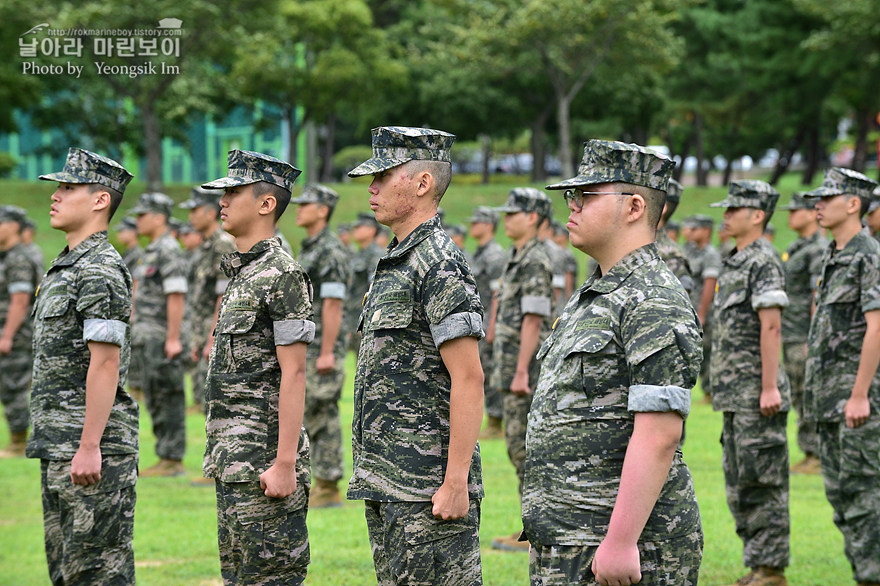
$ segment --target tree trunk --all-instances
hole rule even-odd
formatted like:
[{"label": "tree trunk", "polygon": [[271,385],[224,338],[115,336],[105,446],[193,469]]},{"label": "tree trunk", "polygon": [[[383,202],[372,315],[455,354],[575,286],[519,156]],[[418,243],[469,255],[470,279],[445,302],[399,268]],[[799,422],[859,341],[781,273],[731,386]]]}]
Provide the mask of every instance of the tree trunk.
[{"label": "tree trunk", "polygon": [[489,171],[489,162],[491,151],[491,139],[489,135],[485,134],[481,134],[479,138],[480,142],[482,159],[481,162],[481,183],[485,185],[489,183],[490,176]]},{"label": "tree trunk", "polygon": [[722,185],[726,186],[729,185],[731,178],[733,163],[732,157],[731,159],[727,159],[723,174]]},{"label": "tree trunk", "polygon": [[703,139],[703,121],[701,113],[694,113],[694,132],[695,154],[697,160],[696,179],[696,185],[703,187],[708,186],[708,169],[704,169],[704,159],[705,157]]},{"label": "tree trunk", "polygon": [[869,110],[866,104],[864,103],[859,105],[856,115],[857,128],[852,166],[852,169],[860,172],[864,172],[866,163],[867,153],[867,135],[872,122],[872,118]]},{"label": "tree trunk", "polygon": [[289,105],[282,108],[284,122],[287,128],[288,140],[287,151],[285,154],[286,160],[292,165],[297,166],[298,149],[297,145],[298,141],[298,136],[302,126],[297,123],[295,107]]},{"label": "tree trunk", "polygon": [[802,185],[808,185],[812,184],[814,176],[819,167],[820,159],[820,133],[818,124],[811,124],[811,126],[807,131],[807,153],[804,170],[801,179]]},{"label": "tree trunk", "polygon": [[545,110],[532,122],[531,143],[531,148],[533,159],[532,182],[539,183],[547,180],[547,174],[545,166],[546,152],[546,144],[544,128],[549,111]]},{"label": "tree trunk", "polygon": [[160,123],[152,102],[148,101],[141,105],[141,113],[144,132],[144,146],[146,153],[147,168],[146,173],[147,190],[153,192],[161,192],[164,188],[162,176],[162,151]]},{"label": "tree trunk", "polygon": [[333,163],[335,128],[335,114],[329,113],[327,121],[323,147],[323,157],[321,177],[321,182],[329,182],[333,181]]},{"label": "tree trunk", "polygon": [[559,138],[559,156],[561,163],[562,176],[567,178],[574,176],[574,167],[571,147],[570,126],[570,102],[566,95],[559,95],[557,98],[557,119]]},{"label": "tree trunk", "polygon": [[774,169],[774,171],[769,181],[770,185],[775,185],[788,169],[794,155],[800,147],[804,133],[804,129],[800,129],[785,149],[781,152]]}]

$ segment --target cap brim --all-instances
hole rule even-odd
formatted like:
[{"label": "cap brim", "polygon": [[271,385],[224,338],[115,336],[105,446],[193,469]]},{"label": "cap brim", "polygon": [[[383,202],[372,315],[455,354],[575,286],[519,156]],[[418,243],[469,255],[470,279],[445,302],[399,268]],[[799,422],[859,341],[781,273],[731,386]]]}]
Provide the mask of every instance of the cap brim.
[{"label": "cap brim", "polygon": [[193,199],[190,199],[185,201],[178,204],[178,207],[184,209],[194,209],[205,204],[200,203]]},{"label": "cap brim", "polygon": [[710,203],[708,207],[717,208],[739,207],[743,207],[736,204],[733,200],[726,199],[720,202]]},{"label": "cap brim", "polygon": [[510,206],[501,206],[493,208],[493,210],[499,213],[512,213],[526,211],[521,208]]},{"label": "cap brim", "polygon": [[150,208],[139,206],[136,205],[134,208],[130,209],[128,213],[136,216],[142,214],[148,213],[152,213],[154,210]]},{"label": "cap brim", "polygon": [[845,192],[838,189],[833,189],[822,186],[802,194],[802,197],[809,198],[814,198],[830,196],[837,195],[841,195],[845,193]]},{"label": "cap brim", "polygon": [[347,173],[349,177],[358,177],[378,173],[398,166],[412,160],[412,158],[396,159],[377,157],[373,157],[362,163]]},{"label": "cap brim", "polygon": [[52,181],[56,181],[60,183],[79,184],[88,184],[97,183],[94,179],[65,172],[57,172],[39,176],[39,180]]},{"label": "cap brim", "polygon": [[301,196],[290,200],[290,203],[296,204],[319,203],[317,199],[311,197]]},{"label": "cap brim", "polygon": [[227,177],[229,176],[217,179],[209,183],[201,184],[202,189],[224,189],[228,187],[247,185],[258,183],[259,182],[251,178],[239,177]]},{"label": "cap brim", "polygon": [[587,175],[579,176],[546,186],[545,189],[550,190],[559,190],[574,187],[592,185],[600,183],[607,183],[608,179],[604,177],[600,178],[595,176]]}]

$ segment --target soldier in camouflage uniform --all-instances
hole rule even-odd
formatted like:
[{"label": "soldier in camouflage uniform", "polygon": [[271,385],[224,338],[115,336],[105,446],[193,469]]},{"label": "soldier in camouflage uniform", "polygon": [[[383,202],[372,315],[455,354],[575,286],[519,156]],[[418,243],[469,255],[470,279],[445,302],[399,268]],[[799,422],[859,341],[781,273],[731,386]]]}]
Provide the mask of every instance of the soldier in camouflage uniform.
[{"label": "soldier in camouflage uniform", "polygon": [[790,382],[792,404],[797,414],[797,442],[806,459],[791,467],[791,472],[818,475],[821,471],[818,455],[818,439],[815,423],[806,421],[803,407],[806,358],[806,345],[812,311],[813,298],[822,267],[823,256],[828,243],[820,231],[816,215],[814,198],[806,198],[800,193],[793,193],[790,205],[779,208],[789,211],[788,226],[797,233],[798,237],[782,255],[786,289],[790,304],[782,316],[783,365]]},{"label": "soldier in camouflage uniform", "polygon": [[363,212],[358,214],[356,221],[352,225],[352,238],[359,250],[352,255],[350,263],[350,280],[348,284],[348,293],[345,304],[344,329],[346,334],[350,336],[348,347],[357,354],[360,346],[360,334],[357,330],[365,297],[373,280],[378,262],[384,253],[383,249],[376,244],[375,239],[379,226],[372,213]]},{"label": "soldier in camouflage uniform", "polygon": [[147,408],[152,421],[152,429],[156,439],[155,450],[160,459],[155,465],[140,471],[140,476],[178,476],[184,474],[183,460],[186,441],[185,417],[184,367],[185,351],[182,334],[187,278],[184,258],[177,240],[172,236],[167,223],[173,208],[173,201],[167,195],[160,193],[144,193],[130,212],[137,217],[138,232],[150,239],[133,277],[135,282],[132,333],[132,353],[140,375]]},{"label": "soldier in camouflage uniform", "polygon": [[274,234],[277,221],[290,202],[290,190],[300,170],[271,156],[237,149],[228,153],[228,176],[203,185],[204,189],[226,189],[220,200],[222,227],[235,238],[236,251],[223,256],[221,267],[230,280],[221,301],[206,383],[206,447],[203,471],[206,477],[216,479],[219,557],[223,584],[278,585],[303,584],[310,558],[306,518],[310,478],[308,438],[302,425],[305,396],[306,347],[314,338],[315,327],[311,317],[311,283],[300,265],[282,250]]},{"label": "soldier in camouflage uniform", "polygon": [[[477,241],[478,246],[470,263],[476,283],[482,307],[491,308],[493,295],[498,291],[499,281],[507,261],[507,254],[501,245],[494,239],[499,216],[492,208],[485,206],[478,206],[467,221],[470,225],[470,235]],[[492,345],[485,338],[479,342],[481,363],[484,375],[484,401],[487,418],[487,427],[481,432],[480,439],[492,439],[505,437],[502,426],[503,414],[502,397],[499,390],[490,383],[492,371]],[[490,320],[484,320],[484,334]]]},{"label": "soldier in camouflage uniform", "polygon": [[107,226],[132,175],[116,162],[82,149],[71,148],[63,171],[39,177],[43,180],[60,182],[50,209],[50,226],[66,233],[67,247],[54,259],[41,284],[34,305],[34,372],[30,405],[33,432],[28,441],[27,456],[41,459],[41,480],[45,544],[50,580],[55,585],[135,584],[133,536],[138,458],[138,404],[124,391],[130,356],[131,277],[118,252],[108,243]]},{"label": "soldier in camouflage uniform", "polygon": [[0,395],[10,434],[10,443],[0,454],[0,458],[24,456],[29,423],[28,416],[28,396],[33,366],[33,353],[32,349],[33,327],[31,312],[34,295],[39,283],[41,276],[21,241],[21,231],[26,218],[24,210],[15,206],[1,206],[0,211],[0,329],[0,354],[2,361],[0,372]]},{"label": "soldier in camouflage uniform", "polygon": [[[487,337],[493,344],[493,371],[490,384],[500,390],[502,396],[504,429],[508,455],[515,469],[521,495],[522,487],[527,419],[540,366],[536,356],[538,349],[550,331],[554,293],[552,281],[553,272],[546,248],[537,239],[538,228],[549,209],[549,200],[543,192],[533,188],[515,188],[510,192],[506,204],[496,210],[505,214],[505,231],[514,244],[500,281],[499,291],[493,301],[492,314]],[[492,548],[513,551],[526,551],[529,543],[519,542],[519,533],[493,539]]]},{"label": "soldier in camouflage uniform", "polygon": [[310,498],[309,508],[341,506],[341,495],[337,485],[343,474],[342,437],[339,413],[339,402],[345,375],[346,339],[342,332],[343,308],[350,276],[349,253],[335,233],[329,229],[329,221],[340,196],[333,190],[318,183],[305,186],[302,194],[291,202],[298,205],[296,221],[298,225],[306,230],[307,236],[302,242],[298,261],[309,276],[316,294],[313,306],[317,343],[310,346],[307,354],[305,427],[310,440],[313,487]]},{"label": "soldier in camouflage uniform", "polygon": [[35,222],[29,218],[25,218],[21,235],[22,242],[38,273],[42,276],[44,267],[44,256],[42,250],[34,241],[36,226]]},{"label": "soldier in camouflage uniform", "polygon": [[711,356],[712,303],[714,298],[717,280],[722,268],[721,255],[711,242],[714,220],[710,216],[698,214],[684,220],[683,224],[685,236],[689,245],[683,250],[691,267],[694,286],[690,293],[691,300],[703,327],[703,360],[700,373],[702,389],[710,401],[711,383],[709,376],[709,368]]},{"label": "soldier in camouflage uniform", "polygon": [[383,127],[372,130],[373,157],[350,172],[350,176],[374,175],[369,188],[371,206],[379,222],[390,227],[395,236],[381,260],[365,302],[361,322],[362,338],[354,387],[353,472],[348,491],[349,499],[363,499],[378,585],[482,584],[479,539],[480,504],[483,494],[479,449],[476,442],[482,418],[482,373],[477,342],[482,336],[482,310],[474,278],[463,256],[441,227],[435,210],[451,179],[450,149],[454,135],[424,128]]},{"label": "soldier in camouflage uniform", "polygon": [[[139,243],[136,222],[134,217],[125,217],[114,226],[118,242],[124,247],[122,257],[131,275],[134,275],[138,264],[143,254],[143,249]],[[142,378],[137,367],[137,361],[131,361],[128,376],[128,391],[138,401],[143,401],[142,384]]]},{"label": "soldier in camouflage uniform", "polygon": [[566,266],[566,258],[562,248],[554,241],[553,213],[552,202],[546,197],[544,203],[545,208],[543,212],[544,219],[541,224],[538,231],[538,240],[545,247],[550,263],[552,274],[553,297],[552,302],[554,318],[558,316],[557,310],[561,310],[571,293],[572,286],[567,282],[565,270]]},{"label": "soldier in camouflage uniform", "polygon": [[685,291],[689,294],[694,288],[694,280],[691,268],[679,245],[672,241],[664,228],[681,201],[682,185],[674,179],[670,179],[668,189],[666,193],[666,205],[663,209],[663,214],[660,218],[660,224],[657,228],[657,250],[672,272],[677,277]]},{"label": "soldier in camouflage uniform", "polygon": [[204,388],[207,371],[207,365],[213,343],[213,334],[217,321],[220,301],[230,280],[219,266],[224,255],[234,252],[235,246],[232,237],[221,228],[219,222],[220,211],[219,200],[222,195],[221,190],[206,190],[200,187],[192,188],[190,199],[180,204],[181,208],[187,209],[190,223],[201,234],[203,241],[198,250],[198,257],[192,268],[186,302],[190,326],[190,337],[189,341],[190,359],[197,365],[192,380],[193,399],[200,412],[204,407]]},{"label": "soldier in camouflage uniform", "polygon": [[781,344],[781,312],[788,305],[782,264],[771,244],[761,235],[773,212],[780,194],[764,181],[731,181],[727,198],[711,207],[725,207],[724,226],[736,242],[736,250],[724,259],[713,304],[713,352],[711,358],[712,403],[714,410],[723,412],[722,447],[727,500],[743,545],[743,562],[751,571],[736,583],[758,586],[786,585],[784,571],[789,562],[789,517],[788,506],[789,484],[786,421],[790,405],[789,385],[784,370],[778,367]]},{"label": "soldier in camouflage uniform", "polygon": [[865,215],[865,223],[872,237],[876,240],[880,241],[880,212],[876,211],[880,209],[880,186],[874,190],[868,209]]},{"label": "soldier in camouflage uniform", "polygon": [[561,316],[561,312],[574,290],[578,275],[578,267],[577,260],[570,247],[568,231],[562,224],[554,220],[552,223],[553,229],[553,238],[555,242],[562,250],[562,254],[566,286],[564,294],[557,314]]},{"label": "soldier in camouflage uniform", "polygon": [[699,324],[683,287],[657,253],[655,234],[673,161],[636,145],[591,139],[586,144],[577,177],[547,187],[564,190],[570,213],[568,228],[572,245],[598,260],[599,267],[574,294],[541,350],[542,367],[529,416],[523,502],[524,535],[531,543],[530,572],[531,584],[697,584],[703,542],[700,516],[689,471],[677,446],[690,405],[690,388],[695,384],[701,355]]},{"label": "soldier in camouflage uniform", "polygon": [[876,341],[880,335],[880,245],[861,229],[860,219],[867,208],[875,182],[860,173],[842,168],[827,169],[822,187],[804,195],[820,199],[816,204],[819,226],[832,232],[833,240],[827,249],[815,297],[815,311],[809,331],[804,402],[807,419],[817,421],[821,465],[826,495],[834,511],[833,520],[844,536],[844,550],[859,586],[880,586],[880,429],[880,378],[877,373],[880,350]]}]

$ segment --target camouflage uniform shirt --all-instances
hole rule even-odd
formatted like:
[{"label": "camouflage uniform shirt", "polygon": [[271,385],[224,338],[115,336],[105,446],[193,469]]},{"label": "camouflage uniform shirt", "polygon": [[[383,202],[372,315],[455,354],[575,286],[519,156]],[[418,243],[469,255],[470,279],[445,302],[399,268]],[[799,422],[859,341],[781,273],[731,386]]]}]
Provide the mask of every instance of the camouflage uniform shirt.
[{"label": "camouflage uniform shirt", "polygon": [[803,343],[807,341],[811,318],[813,296],[822,268],[823,258],[828,242],[821,234],[821,230],[807,238],[799,238],[791,244],[782,256],[786,289],[790,304],[782,314],[782,338],[784,343]]},{"label": "camouflage uniform shirt", "polygon": [[368,246],[358,251],[351,257],[350,264],[351,270],[347,296],[345,304],[345,324],[347,332],[354,333],[357,328],[366,294],[374,277],[378,263],[384,252],[382,248],[376,243],[370,243]]},{"label": "camouflage uniform shirt", "polygon": [[165,232],[146,247],[133,277],[137,281],[132,330],[132,343],[136,345],[152,340],[165,340],[167,327],[167,294],[187,293],[187,269],[183,254],[178,243],[169,232]]},{"label": "camouflage uniform shirt", "polygon": [[[309,354],[316,357],[321,351],[322,321],[322,303],[324,298],[346,299],[346,288],[350,275],[348,252],[337,235],[326,227],[316,235],[303,240],[299,255],[299,261],[311,281],[315,291],[315,301],[313,305],[314,322],[316,328],[315,337],[320,341],[309,348]],[[345,336],[340,332],[334,344],[333,353],[338,357],[345,355]]]},{"label": "camouflage uniform shirt", "polygon": [[[826,250],[825,261],[817,289],[815,302],[816,308],[809,332],[804,405],[806,418],[822,422],[841,421],[844,408],[854,385],[866,328],[865,312],[880,309],[880,243],[861,231],[848,242],[842,250],[835,250],[833,241]],[[880,376],[875,374],[868,393],[872,418],[880,411]]]},{"label": "camouflage uniform shirt", "polygon": [[693,291],[694,287],[693,273],[687,259],[678,244],[672,241],[663,229],[658,228],[656,235],[656,243],[659,254],[682,284],[686,291]]},{"label": "camouflage uniform shirt", "polygon": [[138,246],[134,246],[125,250],[122,255],[123,260],[129,270],[130,274],[134,276],[136,272],[137,266],[144,252],[142,247]]},{"label": "camouflage uniform shirt", "polygon": [[[716,285],[716,292],[713,303],[713,349],[711,359],[712,401],[714,411],[759,413],[762,385],[762,363],[760,347],[760,324],[758,310],[764,308],[784,308],[788,306],[782,263],[773,246],[762,237],[740,250],[734,250],[723,262],[723,268]],[[780,367],[777,374],[777,385],[782,401],[781,412],[790,410],[790,389],[784,369]]]},{"label": "camouflage uniform shirt", "polygon": [[688,262],[691,269],[693,287],[690,292],[690,299],[695,308],[699,308],[699,306],[703,291],[703,287],[705,280],[710,278],[717,279],[721,271],[722,265],[721,256],[715,247],[711,244],[707,244],[702,248],[695,246],[686,249]]},{"label": "camouflage uniform shirt", "polygon": [[119,378],[114,401],[99,448],[104,455],[134,454],[138,453],[138,405],[124,390],[130,358],[131,277],[120,256],[108,242],[106,230],[91,235],[71,250],[66,249],[53,261],[40,286],[34,306],[34,371],[30,404],[33,432],[28,441],[27,453],[29,457],[50,460],[71,460],[78,450],[86,409],[86,379],[91,357],[87,342],[100,342],[120,346]]},{"label": "camouflage uniform shirt", "polygon": [[[275,346],[301,342],[310,343],[314,337],[314,325],[311,321],[311,287],[307,276],[297,262],[283,251],[276,237],[257,242],[247,253],[235,252],[223,257],[223,270],[231,279],[222,299],[206,384],[206,451],[204,465],[204,475],[227,483],[256,481],[274,462],[277,450],[279,427],[279,395],[281,372]],[[296,468],[298,483],[308,478],[308,443],[301,429]]]},{"label": "camouflage uniform shirt", "polygon": [[[450,427],[450,375],[441,358],[439,348],[445,341],[468,336],[482,338],[482,311],[473,276],[461,253],[440,225],[437,216],[419,226],[401,242],[393,239],[386,254],[380,261],[362,313],[361,324],[362,337],[354,385],[353,450],[353,471],[347,498],[380,501],[428,502],[443,482],[447,463]],[[468,483],[469,498],[483,498],[479,449],[478,445],[472,457]]]},{"label": "camouflage uniform shirt", "polygon": [[[496,312],[493,351],[494,370],[491,383],[497,389],[509,389],[515,374],[518,356],[523,318],[525,314],[541,315],[543,319],[538,344],[545,340],[550,330],[553,298],[552,271],[546,248],[535,238],[525,243],[519,250],[513,250],[501,278]],[[534,357],[529,364],[529,385],[534,388],[540,367],[539,361]]]},{"label": "camouflage uniform shirt", "polygon": [[199,247],[192,270],[192,276],[186,301],[193,330],[192,335],[193,347],[200,349],[205,345],[212,326],[217,300],[226,290],[229,280],[221,268],[221,257],[235,251],[234,239],[219,227]]},{"label": "camouflage uniform shirt", "polygon": [[[477,284],[477,288],[483,308],[490,308],[493,294],[499,288],[499,279],[503,273],[507,258],[506,254],[502,246],[493,239],[478,247],[474,253],[472,262],[470,264]],[[483,326],[487,326],[487,319]]]},{"label": "camouflage uniform shirt", "polygon": [[[29,256],[24,244],[19,243],[5,251],[0,251],[0,324],[4,324],[8,316],[12,295],[18,293],[26,293],[30,296],[28,308],[30,311],[33,301],[33,296],[41,279],[41,274]],[[13,347],[29,350],[33,333],[33,321],[29,311],[13,338]]]},{"label": "camouflage uniform shirt", "polygon": [[[554,330],[538,352],[543,365],[529,415],[523,503],[523,523],[528,540],[543,545],[598,546],[606,534],[619,487],[623,463],[637,412],[677,412],[685,419],[690,409],[690,390],[696,382],[702,355],[700,325],[684,289],[659,256],[654,243],[630,252],[603,277],[596,272],[573,294]],[[700,517],[690,473],[677,450],[666,480],[639,541],[655,542],[692,534],[700,529]]]}]

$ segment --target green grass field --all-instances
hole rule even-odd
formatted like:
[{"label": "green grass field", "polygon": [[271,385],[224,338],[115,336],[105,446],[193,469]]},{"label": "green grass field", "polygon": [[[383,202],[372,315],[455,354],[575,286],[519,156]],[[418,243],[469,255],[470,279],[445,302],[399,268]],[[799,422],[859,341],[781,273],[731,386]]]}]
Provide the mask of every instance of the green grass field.
[{"label": "green grass field", "polygon": [[[139,481],[134,543],[138,582],[147,585],[220,584],[216,542],[214,489],[189,486],[189,478],[147,479]],[[684,456],[692,471],[703,518],[705,542],[701,584],[730,584],[742,574],[741,547],[725,502],[720,443],[721,416],[699,400],[701,392],[695,389],[695,404],[689,421]],[[0,583],[12,585],[40,585],[48,583],[42,540],[39,464],[36,460],[0,460]],[[851,584],[851,572],[842,552],[842,538],[832,523],[830,506],[826,503],[820,476],[791,476],[792,558],[788,576],[791,585]],[[337,509],[311,511],[308,518],[312,558],[307,583],[318,585],[366,585],[375,583],[362,505],[353,501]],[[485,496],[481,529],[484,580],[487,585],[511,585],[528,583],[528,560],[526,554],[491,551],[490,539],[519,529],[519,511],[515,477],[501,439],[482,443]],[[37,239],[50,261],[64,245],[63,235],[49,228],[47,214],[52,183],[0,182],[3,203],[15,203],[27,208],[39,225]],[[513,182],[481,186],[464,181],[454,184],[442,203],[450,222],[461,222],[477,204],[502,204]],[[721,211],[705,204],[723,199],[725,188],[688,188],[676,217],[702,212],[720,219]],[[343,198],[332,224],[350,220],[366,207],[366,183],[336,185]],[[188,448],[185,464],[191,477],[199,476],[204,442],[204,417],[188,415]],[[351,354],[341,407],[345,445],[349,446],[354,358]],[[149,467],[156,461],[148,416],[142,406],[141,468]],[[786,226],[786,213],[780,212],[772,219],[777,228],[776,244],[781,250],[795,237]],[[290,212],[282,220],[282,229],[296,247],[302,236]],[[794,416],[789,419],[791,460],[802,458],[794,441]],[[793,178],[786,178],[781,187],[785,203],[793,190],[800,188]],[[167,190],[178,202],[186,198],[188,187],[175,185]],[[124,210],[132,206],[141,185],[130,186]],[[566,213],[560,197],[554,200],[557,218],[563,219]],[[5,420],[0,423],[0,448],[8,441]],[[351,458],[346,454],[346,474],[351,472]]]}]

